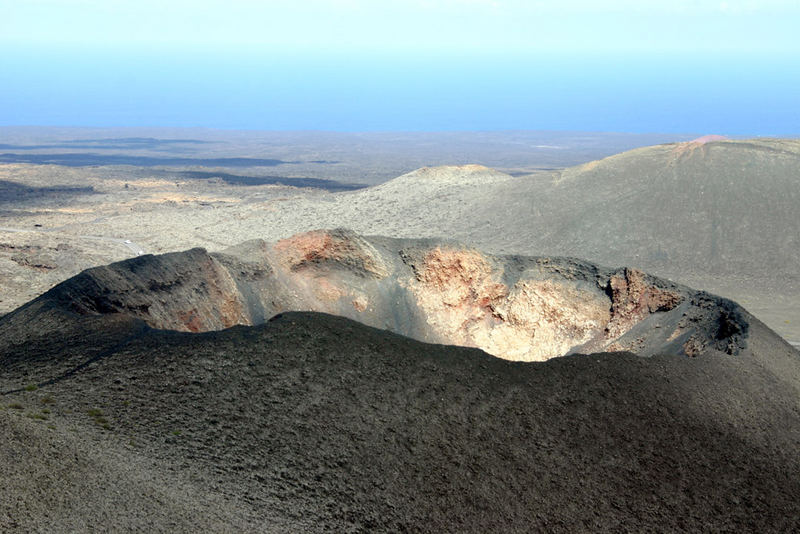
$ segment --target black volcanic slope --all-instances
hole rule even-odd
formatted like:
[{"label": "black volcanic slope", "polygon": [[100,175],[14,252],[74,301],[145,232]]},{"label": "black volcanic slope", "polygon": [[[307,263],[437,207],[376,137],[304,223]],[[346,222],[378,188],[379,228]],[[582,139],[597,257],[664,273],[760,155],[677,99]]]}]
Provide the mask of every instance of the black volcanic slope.
[{"label": "black volcanic slope", "polygon": [[[598,532],[792,532],[800,528],[800,354],[737,304],[628,270],[608,271],[574,260],[488,256],[447,243],[365,238],[339,230],[311,232],[272,244],[253,242],[214,256],[200,249],[157,257],[147,256],[84,272],[0,320],[0,531],[291,532]],[[387,308],[415,315],[408,332],[425,338],[424,326],[455,324],[478,337],[460,337],[462,330],[441,330],[469,343],[517,325],[512,341],[529,329],[530,343],[560,344],[558,336],[589,336],[592,341],[577,347],[639,347],[649,358],[626,352],[566,355],[543,362],[506,361],[474,348],[428,344],[326,313],[285,312],[263,322],[269,306],[308,305],[315,298],[355,317],[383,322]],[[580,334],[583,315],[607,320]],[[224,328],[239,321],[262,324]]]},{"label": "black volcanic slope", "polygon": [[[0,349],[4,406],[0,442],[0,483],[15,490],[0,502],[0,529],[64,531],[90,524],[121,530],[190,531],[197,529],[268,531],[686,531],[788,532],[800,528],[800,423],[798,354],[754,319],[748,349],[736,356],[711,351],[697,357],[663,356],[643,358],[627,353],[566,356],[541,363],[508,362],[471,349],[425,344],[331,315],[288,312],[263,325],[198,334],[151,330],[137,320],[121,318],[98,331],[95,317],[64,327],[56,339]],[[9,388],[36,382],[38,390],[9,393]],[[145,472],[121,468],[145,462]],[[74,372],[63,373],[64,359],[74,364]]]}]

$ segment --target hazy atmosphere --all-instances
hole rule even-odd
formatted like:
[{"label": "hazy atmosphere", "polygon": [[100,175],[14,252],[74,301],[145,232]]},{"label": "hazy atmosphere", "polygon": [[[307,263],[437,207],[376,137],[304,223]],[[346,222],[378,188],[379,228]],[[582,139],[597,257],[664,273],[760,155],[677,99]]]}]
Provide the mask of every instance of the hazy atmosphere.
[{"label": "hazy atmosphere", "polygon": [[410,131],[534,129],[639,132],[711,132],[732,135],[783,135],[800,133],[797,88],[800,84],[800,48],[795,29],[800,26],[800,4],[790,1],[583,2],[531,2],[519,0],[319,0],[292,2],[237,0],[188,1],[2,0],[0,28],[4,85],[0,95],[0,125],[185,126],[265,130]]}]

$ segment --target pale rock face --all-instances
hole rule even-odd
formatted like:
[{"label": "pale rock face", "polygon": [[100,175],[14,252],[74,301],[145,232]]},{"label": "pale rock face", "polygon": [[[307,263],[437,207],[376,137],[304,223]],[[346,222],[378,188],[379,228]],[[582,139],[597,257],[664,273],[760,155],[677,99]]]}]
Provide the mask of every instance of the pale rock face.
[{"label": "pale rock face", "polygon": [[416,276],[409,286],[433,331],[443,339],[453,340],[456,344],[468,346],[480,346],[486,342],[485,331],[492,329],[500,320],[495,311],[497,305],[508,296],[508,288],[497,280],[487,260],[479,252],[438,247],[426,253],[420,266],[415,265]]},{"label": "pale rock face", "polygon": [[554,355],[563,355],[574,347],[587,343],[603,331],[603,327],[609,320],[608,301],[599,294],[583,290],[567,282],[546,281],[523,281],[516,284],[498,312],[505,322],[490,335],[491,348],[486,351],[495,354],[505,354],[508,359],[532,361],[546,360]]},{"label": "pale rock face", "polygon": [[444,339],[456,344],[476,347],[507,359],[531,361],[545,360],[554,355],[566,354],[571,348],[585,343],[602,332],[610,317],[608,302],[602,295],[581,290],[569,282],[522,280],[510,288],[498,281],[498,273],[494,272],[486,258],[476,251],[437,247],[425,256],[425,262],[417,276],[417,282],[410,286],[432,329]]}]

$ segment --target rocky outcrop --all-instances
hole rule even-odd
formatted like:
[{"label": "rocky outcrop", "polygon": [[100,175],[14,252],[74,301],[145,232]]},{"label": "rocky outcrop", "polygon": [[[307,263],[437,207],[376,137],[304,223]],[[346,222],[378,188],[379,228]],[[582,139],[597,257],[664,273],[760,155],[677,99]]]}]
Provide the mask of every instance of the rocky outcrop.
[{"label": "rocky outcrop", "polygon": [[278,241],[274,247],[274,251],[282,261],[283,266],[294,272],[302,271],[308,269],[320,269],[324,267],[346,269],[351,271],[360,276],[378,278],[384,278],[389,273],[376,250],[364,239],[354,234],[340,231],[311,231]]},{"label": "rocky outcrop", "polygon": [[50,292],[55,301],[65,308],[82,315],[91,314],[127,314],[141,319],[156,328],[194,332],[219,330],[238,324],[251,324],[252,319],[234,277],[237,273],[231,272],[223,262],[201,249],[193,249],[185,252],[135,258],[121,263],[90,269],[59,285]]},{"label": "rocky outcrop", "polygon": [[220,330],[236,325],[258,324],[283,311],[316,311],[339,315],[428,342],[477,347],[504,359],[537,361],[576,352],[627,350],[644,354],[677,353],[695,355],[711,348],[734,354],[743,346],[747,335],[746,313],[732,302],[646,275],[635,269],[606,269],[574,259],[490,255],[455,243],[360,236],[346,230],[320,230],[302,234],[270,244],[259,240],[244,243],[223,253],[209,253],[202,249],[156,256],[145,256],[86,271],[59,285],[35,301],[0,320],[0,334],[13,330],[16,321],[37,321],[35,310],[58,308],[75,316],[124,315],[138,318],[153,328],[191,332]]},{"label": "rocky outcrop", "polygon": [[416,278],[409,286],[418,304],[424,311],[430,328],[449,343],[478,347],[505,358],[520,360],[543,360],[554,355],[566,354],[571,348],[585,343],[594,337],[609,320],[608,302],[599,292],[586,290],[568,280],[548,279],[543,280],[521,279],[512,284],[502,283],[502,269],[492,267],[489,258],[479,252],[450,246],[435,248],[424,253],[419,261],[406,257],[415,272]]},{"label": "rocky outcrop", "polygon": [[675,291],[662,289],[647,281],[644,273],[638,270],[625,268],[621,274],[616,274],[610,278],[607,288],[611,297],[611,317],[605,328],[606,338],[615,338],[621,335],[650,314],[657,312],[671,311],[683,301],[683,297]]}]

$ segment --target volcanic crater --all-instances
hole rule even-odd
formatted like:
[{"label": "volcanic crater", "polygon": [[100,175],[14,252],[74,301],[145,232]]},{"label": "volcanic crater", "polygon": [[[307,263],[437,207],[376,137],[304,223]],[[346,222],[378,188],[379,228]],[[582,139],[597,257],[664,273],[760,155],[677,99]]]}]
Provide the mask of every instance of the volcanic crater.
[{"label": "volcanic crater", "polygon": [[661,279],[631,268],[607,269],[573,258],[496,256],[453,242],[360,236],[346,229],[309,231],[274,243],[254,239],[217,254],[199,248],[156,256],[148,255],[88,270],[64,282],[0,320],[0,335],[15,343],[24,343],[36,330],[29,327],[35,323],[127,318],[144,322],[149,328],[190,332],[210,332],[238,325],[257,325],[284,311],[315,311],[338,315],[426,342],[475,347],[506,360],[541,361],[566,354],[605,351],[630,351],[641,355],[666,354],[696,355],[708,348],[736,355],[745,346],[748,329],[746,313],[734,302]]}]

